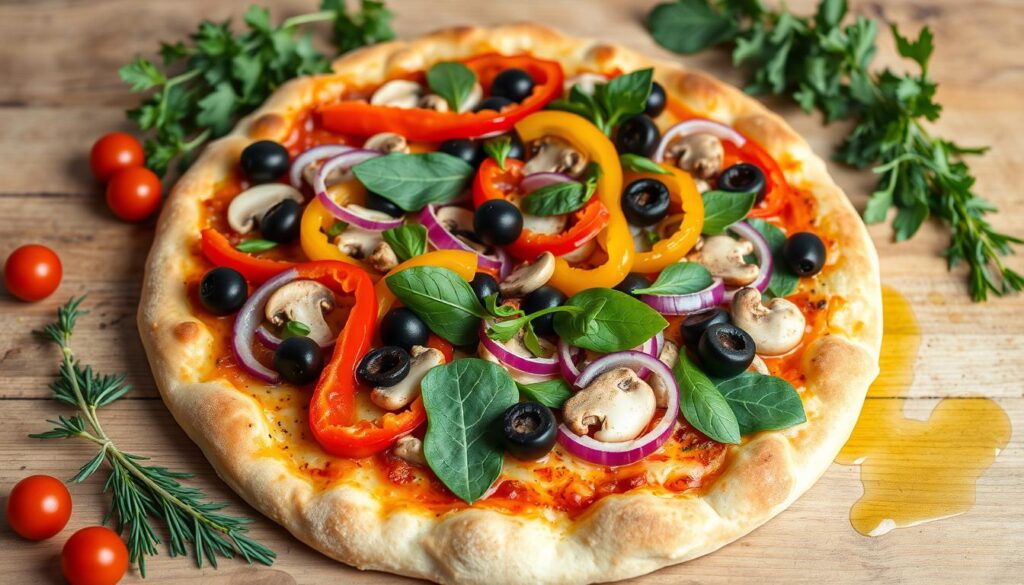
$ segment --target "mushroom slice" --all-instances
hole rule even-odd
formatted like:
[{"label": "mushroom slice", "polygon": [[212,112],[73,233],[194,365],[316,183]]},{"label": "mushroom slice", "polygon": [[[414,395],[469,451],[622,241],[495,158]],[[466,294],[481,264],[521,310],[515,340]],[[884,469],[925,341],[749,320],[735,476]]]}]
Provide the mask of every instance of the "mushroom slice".
[{"label": "mushroom slice", "polygon": [[[656,375],[652,375],[649,383],[655,395],[656,403],[659,408],[666,408],[668,401],[668,392],[670,391],[665,384],[661,376]],[[675,364],[679,355],[679,348],[674,342],[666,340],[658,358],[663,363],[671,369]]]},{"label": "mushroom slice", "polygon": [[725,284],[733,286],[744,286],[754,281],[760,273],[760,267],[755,264],[749,264],[745,261],[744,257],[753,253],[753,243],[743,239],[735,239],[725,234],[711,236],[704,239],[699,249],[687,255],[687,259],[701,264],[706,267],[712,276],[722,278]]},{"label": "mushroom slice", "polygon": [[397,439],[392,449],[392,454],[396,457],[412,465],[423,467],[427,467],[427,463],[423,451],[422,439],[409,435]]},{"label": "mushroom slice", "polygon": [[630,368],[620,367],[605,372],[567,400],[563,407],[564,421],[573,432],[581,436],[587,435],[595,426],[594,439],[604,442],[624,442],[634,439],[641,434],[648,425],[655,413],[656,401],[653,389]]},{"label": "mushroom slice", "polygon": [[586,72],[574,76],[565,80],[564,85],[564,92],[568,95],[574,86],[579,86],[579,90],[586,95],[593,95],[595,90],[596,85],[607,83],[608,80],[606,76],[596,73]]},{"label": "mushroom slice", "polygon": [[369,150],[376,150],[385,153],[399,152],[404,153],[409,153],[410,149],[407,140],[402,135],[391,132],[382,132],[372,136],[365,141],[362,149]]},{"label": "mushroom slice", "polygon": [[279,183],[271,183],[254,186],[235,196],[230,202],[227,212],[227,219],[229,227],[237,233],[242,234],[248,233],[255,227],[257,223],[271,208],[285,200],[291,199],[301,203],[303,199],[302,193],[290,185]]},{"label": "mushroom slice", "polygon": [[747,287],[737,291],[732,300],[731,315],[733,323],[748,333],[755,342],[757,354],[771,356],[783,354],[791,350],[799,344],[805,331],[806,320],[803,314],[795,304],[781,297],[775,298],[762,305],[762,294],[757,289]]},{"label": "mushroom slice", "polygon": [[571,264],[587,261],[594,252],[597,247],[597,243],[596,238],[592,238],[574,250],[565,254],[561,255],[562,259]]},{"label": "mushroom slice", "polygon": [[713,135],[705,133],[697,133],[684,136],[668,146],[665,155],[665,159],[675,162],[679,168],[689,173],[698,179],[708,180],[718,174],[723,163],[724,155],[724,148],[719,138]]},{"label": "mushroom slice", "polygon": [[481,254],[487,255],[492,253],[491,249],[477,239],[474,231],[473,220],[474,215],[472,211],[452,205],[436,209],[435,215],[442,226],[466,245]]},{"label": "mushroom slice", "polygon": [[418,108],[430,110],[438,112],[449,112],[449,104],[444,98],[436,94],[428,94],[420,98],[417,104]]},{"label": "mushroom slice", "polygon": [[506,277],[499,287],[502,294],[507,298],[515,298],[522,297],[538,289],[546,284],[554,274],[555,266],[555,256],[549,252],[544,252],[532,263],[523,264]]},{"label": "mushroom slice", "polygon": [[377,245],[366,261],[376,270],[380,272],[387,272],[399,264],[398,259],[396,254],[389,244],[382,240]]},{"label": "mushroom slice", "polygon": [[335,302],[334,295],[330,289],[317,281],[309,280],[296,280],[281,287],[270,296],[265,307],[265,316],[273,325],[282,326],[289,321],[301,322],[309,328],[308,337],[323,347],[330,342],[334,335],[324,317],[324,312],[333,309]]},{"label": "mushroom slice", "polygon": [[370,102],[371,105],[386,106],[408,109],[417,107],[420,99],[424,95],[424,90],[418,83],[407,80],[393,80],[385,83],[376,90],[371,97]]},{"label": "mushroom slice", "polygon": [[362,259],[372,254],[382,240],[381,232],[375,231],[367,230],[350,225],[336,237],[335,242],[339,249],[346,254],[356,259]]},{"label": "mushroom slice", "polygon": [[472,111],[483,99],[483,92],[480,83],[475,83],[466,99],[460,104],[459,113],[464,113]]},{"label": "mushroom slice", "polygon": [[528,175],[541,172],[556,172],[578,177],[583,173],[588,163],[588,158],[564,139],[549,134],[536,140],[531,146],[532,157],[522,168],[522,175]]},{"label": "mushroom slice", "polygon": [[568,222],[568,214],[564,214],[545,216],[539,216],[523,213],[523,229],[528,230],[534,233],[545,234],[558,234],[564,231]]},{"label": "mushroom slice", "polygon": [[378,387],[373,389],[370,394],[370,398],[373,403],[384,410],[393,411],[403,408],[409,404],[420,395],[422,380],[429,370],[444,363],[444,356],[439,350],[416,345],[412,347],[410,369],[408,374],[398,383],[388,387]]}]

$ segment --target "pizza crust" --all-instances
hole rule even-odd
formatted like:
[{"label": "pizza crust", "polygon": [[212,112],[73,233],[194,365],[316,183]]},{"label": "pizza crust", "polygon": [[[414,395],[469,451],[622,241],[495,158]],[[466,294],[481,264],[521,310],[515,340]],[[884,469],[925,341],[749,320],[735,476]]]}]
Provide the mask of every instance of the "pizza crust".
[{"label": "pizza crust", "polygon": [[[586,583],[628,578],[704,555],[752,531],[791,504],[824,473],[853,429],[869,384],[876,376],[881,333],[881,296],[876,252],[857,213],[805,141],[759,102],[707,75],[651,59],[621,47],[568,37],[540,25],[523,24],[489,28],[459,28],[442,31],[410,42],[390,42],[350,54],[334,62],[334,75],[289,81],[229,135],[210,145],[174,188],[162,212],[147,266],[138,318],[140,331],[161,396],[180,425],[203,451],[221,477],[250,504],[309,545],[338,560],[362,569],[375,569],[447,583]],[[273,453],[269,424],[258,402],[224,381],[201,382],[215,343],[209,330],[191,314],[184,283],[194,267],[201,216],[201,204],[230,173],[243,147],[259,138],[284,139],[290,115],[340,93],[348,85],[374,84],[404,70],[422,70],[435,62],[491,51],[528,52],[583,69],[628,71],[653,65],[663,86],[690,108],[738,129],[778,159],[791,185],[812,195],[819,211],[820,229],[842,249],[840,265],[818,280],[827,293],[845,299],[829,316],[829,334],[815,341],[804,353],[806,425],[748,437],[741,446],[731,446],[726,470],[705,492],[661,496],[635,492],[603,498],[575,521],[563,517],[515,516],[492,510],[470,508],[436,516],[407,508],[389,511],[371,492],[344,484],[323,489]]]}]

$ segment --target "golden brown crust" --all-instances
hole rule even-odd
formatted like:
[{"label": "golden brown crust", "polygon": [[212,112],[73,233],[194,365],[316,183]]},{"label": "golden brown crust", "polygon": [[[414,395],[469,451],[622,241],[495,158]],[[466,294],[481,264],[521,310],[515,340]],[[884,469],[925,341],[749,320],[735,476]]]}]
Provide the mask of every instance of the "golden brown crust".
[{"label": "golden brown crust", "polygon": [[[652,60],[621,47],[570,38],[538,25],[522,24],[487,29],[467,27],[439,32],[410,42],[394,42],[358,51],[336,61],[333,75],[290,81],[228,136],[209,146],[173,191],[162,214],[148,263],[138,324],[160,391],[171,412],[229,485],[257,509],[289,529],[299,539],[337,559],[360,568],[384,570],[449,583],[585,583],[627,578],[706,554],[753,530],[788,506],[824,472],[853,428],[867,388],[876,375],[881,332],[881,300],[876,253],[856,212],[804,140],[753,99],[707,75]],[[842,250],[838,266],[819,280],[826,293],[843,299],[829,315],[829,334],[811,344],[803,356],[807,382],[803,394],[809,422],[786,430],[756,435],[731,451],[727,468],[706,493],[663,497],[641,492],[603,498],[579,519],[526,517],[472,508],[436,516],[410,509],[387,511],[372,491],[343,483],[325,488],[297,473],[271,450],[270,425],[257,400],[221,380],[202,382],[201,366],[212,353],[213,336],[190,313],[184,282],[195,261],[191,253],[198,237],[201,203],[227,175],[242,148],[255,139],[284,137],[289,116],[352,85],[377,83],[401,71],[422,69],[439,60],[463,57],[486,51],[527,52],[558,60],[570,68],[593,70],[630,70],[654,64],[657,77],[673,95],[694,110],[735,127],[765,147],[784,166],[789,182],[812,195],[820,214],[819,228]]]}]

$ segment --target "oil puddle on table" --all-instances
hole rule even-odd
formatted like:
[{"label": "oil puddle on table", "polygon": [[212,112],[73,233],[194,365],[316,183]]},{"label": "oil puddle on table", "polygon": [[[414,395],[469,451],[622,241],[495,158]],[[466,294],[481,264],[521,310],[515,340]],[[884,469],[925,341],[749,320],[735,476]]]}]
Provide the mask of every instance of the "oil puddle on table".
[{"label": "oil puddle on table", "polygon": [[907,419],[904,415],[905,398],[912,384],[920,334],[910,304],[894,289],[883,287],[884,328],[879,377],[871,388],[856,428],[837,459],[838,464],[859,465],[864,494],[851,508],[850,520],[854,529],[865,536],[880,536],[895,528],[907,527],[964,513],[975,503],[976,481],[995,461],[1000,451],[1007,445],[1011,431],[1009,418],[998,404],[988,398],[950,398],[941,400],[926,420]]}]

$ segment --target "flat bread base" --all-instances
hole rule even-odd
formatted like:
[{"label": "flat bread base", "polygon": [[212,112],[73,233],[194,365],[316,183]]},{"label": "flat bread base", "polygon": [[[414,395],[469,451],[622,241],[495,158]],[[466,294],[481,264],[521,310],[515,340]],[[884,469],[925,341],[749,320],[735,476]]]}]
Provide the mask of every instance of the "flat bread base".
[{"label": "flat bread base", "polygon": [[[210,145],[177,184],[164,207],[148,261],[138,317],[140,333],[164,401],[180,425],[201,448],[220,476],[245,500],[307,544],[346,564],[449,583],[540,583],[579,584],[628,578],[707,554],[744,535],[778,514],[809,488],[828,467],[852,431],[870,382],[877,376],[881,329],[881,299],[877,256],[859,216],[806,142],[778,117],[749,96],[705,74],[656,61],[619,46],[572,38],[538,25],[522,24],[491,28],[455,28],[407,42],[392,42],[361,50],[337,60],[328,76],[296,79],[281,87],[258,111],[240,122],[232,133]],[[389,506],[370,488],[348,485],[321,486],[274,452],[267,419],[258,401],[222,380],[202,381],[215,349],[212,333],[192,314],[184,282],[195,270],[202,204],[231,173],[243,148],[256,139],[284,140],[290,118],[312,104],[328,101],[348,87],[379,83],[400,71],[425,69],[435,62],[494,51],[511,54],[525,52],[562,62],[567,70],[626,71],[655,66],[657,80],[677,99],[696,112],[732,126],[760,144],[778,160],[792,186],[814,198],[819,214],[816,226],[841,249],[838,265],[817,280],[821,290],[844,299],[828,316],[828,334],[816,339],[804,354],[806,424],[752,436],[730,450],[724,474],[699,493],[666,494],[632,493],[604,497],[576,520],[559,515],[517,516],[473,507],[436,516],[426,511]]]}]

